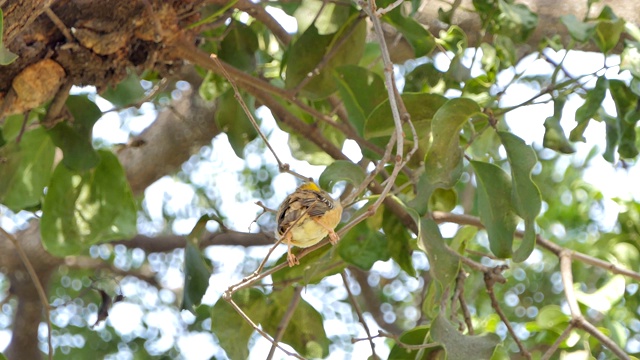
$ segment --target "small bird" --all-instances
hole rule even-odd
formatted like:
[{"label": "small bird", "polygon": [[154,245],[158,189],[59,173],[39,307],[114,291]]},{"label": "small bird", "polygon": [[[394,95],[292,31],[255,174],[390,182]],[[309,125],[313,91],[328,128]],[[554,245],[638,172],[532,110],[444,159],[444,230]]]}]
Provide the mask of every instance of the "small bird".
[{"label": "small bird", "polygon": [[332,198],[329,194],[322,190],[314,182],[307,182],[300,186],[282,202],[277,213],[277,219],[276,238],[288,245],[287,258],[289,267],[300,263],[297,258],[291,251],[292,246],[306,248],[318,243],[329,234],[330,244],[337,244],[339,237],[334,230],[340,221],[343,209],[339,201]]}]

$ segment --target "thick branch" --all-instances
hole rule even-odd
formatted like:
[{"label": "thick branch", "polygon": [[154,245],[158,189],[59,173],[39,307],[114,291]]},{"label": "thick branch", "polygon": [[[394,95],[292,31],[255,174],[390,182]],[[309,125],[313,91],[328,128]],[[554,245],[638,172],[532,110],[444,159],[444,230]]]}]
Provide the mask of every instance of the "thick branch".
[{"label": "thick branch", "polygon": [[[272,245],[276,242],[273,234],[259,233],[246,233],[229,231],[222,233],[211,233],[200,242],[200,246],[203,247],[214,245],[231,245],[248,247],[253,246],[259,246]],[[150,237],[143,235],[138,235],[132,239],[118,242],[130,248],[139,248],[148,252],[166,252],[180,248],[184,248],[186,241],[186,237],[175,235],[163,235],[154,237]]]},{"label": "thick branch", "polygon": [[202,147],[211,143],[211,139],[219,133],[214,121],[216,108],[215,103],[207,102],[203,100],[195,89],[200,85],[201,78],[196,75],[192,66],[184,68],[181,78],[190,80],[192,88],[184,93],[182,98],[160,112],[155,123],[138,136],[133,139],[131,143],[142,143],[142,146],[127,147],[118,152],[119,159],[126,171],[129,182],[134,193],[139,195],[151,184],[163,176],[173,173],[194,153]]}]

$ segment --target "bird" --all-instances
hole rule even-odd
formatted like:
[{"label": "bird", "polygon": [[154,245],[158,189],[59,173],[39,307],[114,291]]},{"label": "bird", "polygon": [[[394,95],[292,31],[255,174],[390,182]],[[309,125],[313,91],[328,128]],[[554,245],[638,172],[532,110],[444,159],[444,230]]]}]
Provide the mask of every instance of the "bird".
[{"label": "bird", "polygon": [[292,252],[292,246],[306,248],[315,245],[328,235],[330,243],[334,246],[339,240],[339,236],[334,230],[340,222],[343,208],[339,201],[334,199],[327,193],[321,189],[313,182],[306,182],[300,186],[292,193],[286,197],[279,207],[276,215],[277,225],[275,233],[277,240],[288,245],[287,260],[290,267],[299,264],[299,260]]}]

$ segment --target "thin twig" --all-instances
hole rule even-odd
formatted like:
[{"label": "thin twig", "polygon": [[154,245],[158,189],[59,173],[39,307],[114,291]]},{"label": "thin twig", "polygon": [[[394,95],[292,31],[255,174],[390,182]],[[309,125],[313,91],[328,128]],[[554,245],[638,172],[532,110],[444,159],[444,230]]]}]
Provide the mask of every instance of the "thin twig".
[{"label": "thin twig", "polygon": [[15,140],[16,144],[19,144],[26,129],[26,126],[28,122],[30,115],[30,111],[26,112],[28,113],[23,114],[23,121],[19,132]]},{"label": "thin twig", "polygon": [[556,340],[552,345],[543,355],[540,360],[549,360],[562,343],[562,342],[566,340],[575,326],[573,323],[570,323]]},{"label": "thin twig", "polygon": [[364,302],[367,309],[380,328],[384,329],[388,333],[400,334],[403,330],[395,323],[387,323],[384,319],[384,317],[381,311],[381,307],[382,303],[378,293],[368,284],[368,274],[367,272],[350,265],[349,269],[353,277],[359,283],[362,293],[361,298]]},{"label": "thin twig", "polygon": [[[619,274],[640,281],[640,273],[624,268],[603,260],[573,250],[567,249],[548,240],[538,235],[536,241],[539,246],[559,256],[562,251],[567,251],[572,259],[580,261],[584,263],[604,269],[614,274]],[[483,229],[484,227],[479,218],[469,215],[448,213],[446,212],[434,211],[432,214],[433,219],[438,223],[448,222],[463,225],[468,225]],[[525,233],[519,230],[515,232],[515,237],[522,238]]]},{"label": "thin twig", "polygon": [[618,274],[629,277],[638,281],[640,281],[640,273],[624,268],[618,266],[612,263],[587,255],[583,253],[568,249],[566,249],[548,240],[538,236],[537,238],[537,242],[541,247],[546,249],[559,256],[562,251],[567,251],[572,259],[580,261],[586,264],[598,267],[614,274]]},{"label": "thin twig", "polygon": [[301,299],[301,292],[303,288],[302,286],[295,286],[293,296],[286,311],[277,327],[277,331],[268,355],[267,360],[273,359],[277,345],[281,341],[285,331],[299,303]]},{"label": "thin twig", "polygon": [[[313,117],[328,124],[344,134],[349,138],[364,146],[366,148],[378,154],[382,153],[381,149],[361,137],[350,127],[344,123],[338,122],[297,98],[290,95],[288,90],[277,87],[267,82],[262,79],[251,76],[218,59],[218,61],[213,61],[210,54],[206,53],[185,41],[179,41],[173,42],[175,55],[185,59],[217,74],[223,75],[222,68],[226,71],[230,77],[243,87],[243,89],[254,95],[259,94],[277,95],[279,97],[292,103],[299,108]],[[263,95],[259,98],[263,101],[267,100]],[[273,111],[273,105],[268,105],[269,108]]]},{"label": "thin twig", "polygon": [[61,20],[50,8],[51,7],[46,7],[44,10],[45,13],[53,23],[64,36],[66,39],[68,43],[74,43],[75,39],[67,27]]},{"label": "thin twig", "polygon": [[493,271],[493,268],[491,268],[475,261],[466,257],[462,255],[445,244],[445,249],[451,254],[455,256],[463,263],[468,266],[472,269],[478,272],[489,273]]},{"label": "thin twig", "polygon": [[272,15],[268,12],[258,2],[257,4],[249,0],[239,0],[235,5],[236,8],[247,13],[266,26],[276,38],[279,41],[284,45],[289,45],[292,37]]},{"label": "thin twig", "polygon": [[278,164],[279,170],[293,175],[305,181],[309,181],[309,178],[290,170],[289,165],[282,162],[279,158],[266,137],[260,128],[252,113],[249,109],[241,95],[236,84],[218,58],[215,54],[211,54],[210,57],[214,62],[216,62],[222,73],[229,83],[234,91],[234,96],[240,105],[256,131],[275,158]]},{"label": "thin twig", "polygon": [[[493,290],[495,282],[503,282],[504,280],[501,274],[499,278],[495,278],[494,274],[498,274],[497,270],[496,272],[491,272],[485,273],[484,277],[486,289],[491,301],[491,305],[507,328],[510,334],[516,343],[519,349],[520,349],[521,355],[528,359],[531,359],[531,355],[524,346],[518,337],[513,328],[510,322],[502,310]],[[495,268],[496,270],[499,268]]]},{"label": "thin twig", "polygon": [[351,291],[349,282],[348,277],[345,270],[340,273],[341,276],[350,301],[352,304],[355,310],[359,320],[362,325],[369,340],[370,345],[372,352],[372,357],[375,359],[379,358],[375,350],[375,345],[372,340],[370,330],[366,322],[359,304],[358,304],[357,300]]},{"label": "thin twig", "polygon": [[456,282],[457,298],[459,302],[464,319],[469,335],[474,335],[474,330],[473,325],[471,319],[471,315],[465,300],[464,297],[464,283],[468,275],[464,270],[460,269]]},{"label": "thin twig", "polygon": [[[313,70],[309,72],[291,92],[294,97],[316,76],[320,73],[320,72],[338,52],[343,45],[347,42],[362,20],[364,18],[358,17],[334,44],[333,44],[331,48],[322,58],[317,64]],[[316,14],[320,14],[322,10],[321,10]],[[323,2],[323,8],[326,3]]]},{"label": "thin twig", "polygon": [[289,356],[294,357],[298,359],[305,360],[298,353],[291,352],[284,348],[276,342],[265,332],[250,319],[234,301],[230,298],[224,298],[236,311],[244,320],[252,326],[252,328],[282,351]]},{"label": "thin twig", "polygon": [[58,90],[55,95],[48,109],[47,113],[42,121],[42,125],[46,128],[49,129],[53,127],[61,120],[59,116],[61,113],[69,96],[69,92],[73,84],[70,80],[66,80],[63,84]]},{"label": "thin twig", "polygon": [[390,3],[387,7],[376,10],[375,14],[378,16],[381,16],[391,11],[402,4],[405,1],[403,0],[397,0],[391,4]]},{"label": "thin twig", "polygon": [[489,258],[489,259],[497,261],[501,261],[502,260],[492,254],[487,253],[470,249],[465,249],[465,252],[469,253],[469,254],[478,256],[483,257]]},{"label": "thin twig", "polygon": [[[566,52],[562,59],[560,63],[557,62],[552,59],[543,51],[540,51],[540,56],[546,61],[555,67],[560,69],[565,75],[567,77],[571,79],[575,79],[575,78],[563,65],[566,58],[567,54],[569,54],[569,51]],[[583,84],[579,83],[579,81],[576,81],[579,85],[584,91],[587,91]]]},{"label": "thin twig", "polygon": [[572,263],[570,253],[564,251],[559,254],[560,264],[560,269],[562,280],[564,287],[565,297],[567,301],[572,318],[577,319],[582,318],[582,314],[577,301],[574,291],[573,287],[574,285],[572,271],[571,267]]},{"label": "thin twig", "polygon": [[48,355],[49,360],[53,360],[52,332],[52,328],[50,316],[50,307],[46,293],[39,279],[36,271],[19,242],[14,236],[6,231],[0,226],[0,232],[11,242],[12,242],[16,249],[20,258],[28,272],[35,287],[45,312],[47,327]]},{"label": "thin twig", "polygon": [[[573,277],[571,269],[572,260],[578,260],[591,265],[602,268],[612,273],[624,275],[640,281],[640,274],[627,269],[621,268],[608,262],[589,256],[585,254],[564,248],[537,235],[537,244],[558,256],[560,260],[561,276],[564,287],[565,296],[568,304],[575,327],[583,329],[596,338],[621,359],[629,359],[629,356],[610,338],[605,335],[593,325],[584,319],[577,302],[573,288]],[[484,229],[484,227],[478,218],[472,216],[439,212],[433,212],[432,216],[436,222],[451,222],[463,225],[469,225]],[[521,231],[516,231],[515,236],[521,238],[525,234]],[[497,308],[496,309],[499,315],[503,312]],[[463,262],[466,257],[460,257]]]},{"label": "thin twig", "polygon": [[[393,133],[388,143],[383,156],[372,171],[368,173],[366,178],[359,184],[357,188],[353,191],[344,199],[345,203],[350,203],[365,190],[377,175],[381,171],[391,158],[391,152],[396,141],[396,135],[397,134]],[[372,211],[371,215],[375,212],[375,208],[371,207]]]},{"label": "thin twig", "polygon": [[160,79],[156,85],[151,89],[147,93],[144,97],[133,104],[128,104],[123,107],[115,106],[113,108],[103,111],[102,114],[106,114],[110,112],[115,112],[124,110],[124,109],[133,107],[135,108],[139,108],[145,103],[150,101],[157,95],[169,85],[169,81],[167,77]]},{"label": "thin twig", "polygon": [[395,344],[405,349],[412,350],[419,350],[436,347],[443,346],[439,343],[430,343],[426,344],[416,345],[407,344],[401,341],[397,335],[386,333],[382,331],[379,331],[378,335],[373,336],[364,338],[353,338],[350,342],[355,343],[361,341],[370,340],[383,337],[388,338],[394,340]]},{"label": "thin twig", "polygon": [[86,256],[69,256],[64,259],[64,264],[70,268],[81,269],[91,269],[95,271],[102,270],[108,271],[114,275],[123,277],[128,276],[133,276],[146,282],[155,287],[161,287],[155,275],[151,269],[144,268],[124,270],[108,262]]},{"label": "thin twig", "polygon": [[249,225],[248,228],[249,233],[251,229],[251,226],[255,223],[257,224],[258,219],[262,216],[267,213],[274,213],[274,214],[278,211],[269,208],[262,203],[261,201],[259,201],[255,202],[255,204],[263,209],[263,211],[259,214],[256,217]]},{"label": "thin twig", "polygon": [[380,194],[380,196],[372,206],[374,212],[385,198],[391,189],[401,168],[399,165],[403,162],[403,157],[404,137],[398,104],[402,101],[401,97],[397,96],[399,93],[396,86],[393,74],[393,65],[386,43],[381,23],[379,18],[376,14],[376,6],[374,0],[364,4],[361,0],[357,2],[367,14],[374,25],[374,29],[379,43],[384,66],[384,78],[394,123],[396,138],[396,156],[394,160],[395,165],[391,174],[390,179]]},{"label": "thin twig", "polygon": [[600,343],[608,348],[619,358],[625,360],[631,360],[630,356],[611,339],[604,334],[594,325],[587,321],[579,321],[576,326],[584,330],[592,336],[596,338]]},{"label": "thin twig", "polygon": [[584,330],[600,341],[600,343],[608,348],[621,359],[627,360],[630,359],[629,355],[624,352],[613,340],[605,335],[592,324],[584,318],[578,304],[574,289],[573,275],[571,267],[572,263],[571,252],[564,250],[559,254],[560,262],[560,267],[561,277],[563,284],[565,296],[572,318],[572,322],[575,326]]},{"label": "thin twig", "polygon": [[[404,103],[401,101],[398,102],[399,109],[406,121],[409,125],[411,131],[412,137],[413,146],[411,150],[407,153],[404,159],[399,166],[402,170],[405,166],[408,163],[419,148],[419,138],[417,132],[409,114],[405,107]],[[414,181],[417,179],[413,178],[412,181]],[[400,98],[399,94],[397,98]]]}]

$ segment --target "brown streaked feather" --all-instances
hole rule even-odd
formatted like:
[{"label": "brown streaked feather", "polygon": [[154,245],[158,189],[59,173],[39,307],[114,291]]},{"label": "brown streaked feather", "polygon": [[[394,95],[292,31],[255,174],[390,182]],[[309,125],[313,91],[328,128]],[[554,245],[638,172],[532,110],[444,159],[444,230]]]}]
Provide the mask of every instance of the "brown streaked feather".
[{"label": "brown streaked feather", "polygon": [[334,208],[333,202],[323,197],[322,194],[309,190],[301,190],[290,195],[285,199],[277,216],[278,226],[278,235],[284,234],[286,230],[297,222],[302,221],[304,216],[315,217],[323,215],[328,211]]}]

